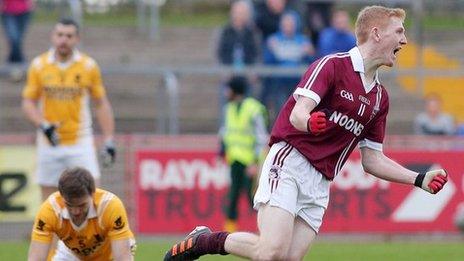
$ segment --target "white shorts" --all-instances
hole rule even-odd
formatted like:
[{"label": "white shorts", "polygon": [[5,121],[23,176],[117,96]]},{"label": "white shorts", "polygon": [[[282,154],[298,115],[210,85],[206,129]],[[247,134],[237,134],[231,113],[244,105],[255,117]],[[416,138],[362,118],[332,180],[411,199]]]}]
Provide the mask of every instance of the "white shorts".
[{"label": "white shorts", "polygon": [[37,152],[38,156],[37,177],[37,184],[44,186],[50,186],[57,187],[59,178],[63,171],[68,168],[75,167],[83,167],[90,171],[95,179],[99,179],[100,175],[99,167],[94,145],[93,138],[85,138],[77,144],[68,146],[59,146],[53,147],[39,142]]},{"label": "white shorts", "polygon": [[261,205],[267,204],[281,208],[289,212],[296,217],[298,216],[305,220],[313,230],[317,233],[322,223],[322,219],[329,202],[329,194],[330,182],[321,173],[317,171],[301,153],[290,145],[285,142],[279,142],[271,147],[262,168],[258,188],[254,197],[254,207],[257,211]]}]

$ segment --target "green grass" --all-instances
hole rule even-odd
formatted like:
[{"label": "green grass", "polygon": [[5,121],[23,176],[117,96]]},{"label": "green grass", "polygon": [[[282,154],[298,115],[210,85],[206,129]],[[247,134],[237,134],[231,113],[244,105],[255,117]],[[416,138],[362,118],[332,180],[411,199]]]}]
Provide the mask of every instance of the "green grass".
[{"label": "green grass", "polygon": [[425,29],[443,29],[445,30],[460,29],[464,28],[464,19],[462,16],[458,15],[451,15],[449,16],[438,16],[440,17],[432,16],[425,16],[424,19],[423,24]]},{"label": "green grass", "polygon": [[[227,22],[229,14],[229,7],[221,5],[203,5],[199,2],[190,8],[183,6],[177,6],[172,4],[168,4],[160,8],[160,13],[161,17],[160,22],[162,26],[181,26],[210,27],[221,26]],[[131,4],[122,4],[110,8],[110,12],[101,14],[95,13],[94,14],[86,13],[84,17],[84,24],[87,26],[137,26],[137,14],[135,5]],[[458,13],[454,12],[446,15],[440,13],[424,15],[423,25],[425,30],[453,30],[464,29],[464,17]],[[53,23],[58,19],[60,10],[59,7],[48,4],[39,5],[34,14],[34,20],[39,23]],[[413,13],[409,12],[405,23],[409,28],[412,24],[412,14]],[[355,19],[358,9],[352,11],[352,18]],[[351,9],[349,4],[346,8]]]},{"label": "green grass", "polygon": [[[191,11],[181,9],[169,8],[160,8],[160,22],[161,26],[180,26],[203,27],[213,27],[220,26],[226,23],[228,18],[228,11],[220,8],[208,9],[202,9]],[[112,8],[110,13],[84,13],[84,26],[121,26],[125,27],[130,26],[137,26],[138,23],[136,9],[132,6],[122,6]],[[38,23],[53,24],[60,18],[60,12],[58,8],[48,8],[44,6],[40,8],[37,8],[33,16],[34,22]],[[146,16],[146,23],[149,23],[149,14],[147,11]]]},{"label": "green grass", "polygon": [[[110,16],[106,13],[95,13],[93,14],[85,13],[83,19],[84,26],[116,26],[120,27],[135,26],[137,25],[137,17],[132,9],[124,8],[113,9]],[[53,24],[60,19],[60,13],[58,9],[52,9],[38,8],[34,13],[33,18],[35,23],[49,24]]]},{"label": "green grass", "polygon": [[196,27],[212,27],[221,26],[227,23],[228,18],[227,13],[220,10],[216,10],[214,11],[203,11],[194,13],[188,12],[178,11],[174,11],[162,13],[161,18],[161,25],[168,26],[187,26],[185,25]]},{"label": "green grass", "polygon": [[[329,260],[358,261],[372,260],[379,261],[404,260],[411,261],[416,260],[425,261],[429,260],[439,261],[441,260],[452,261],[464,260],[464,248],[462,243],[458,242],[449,242],[417,243],[413,242],[371,243],[370,242],[362,243],[317,242],[304,260]],[[138,243],[136,255],[136,260],[162,260],[165,251],[171,246],[172,242],[151,242],[146,241]],[[0,243],[0,260],[7,260],[12,261],[26,260],[27,254],[28,243],[24,242],[20,243]],[[219,260],[243,260],[230,256],[221,257],[217,256],[206,256],[200,260],[208,261]]]}]

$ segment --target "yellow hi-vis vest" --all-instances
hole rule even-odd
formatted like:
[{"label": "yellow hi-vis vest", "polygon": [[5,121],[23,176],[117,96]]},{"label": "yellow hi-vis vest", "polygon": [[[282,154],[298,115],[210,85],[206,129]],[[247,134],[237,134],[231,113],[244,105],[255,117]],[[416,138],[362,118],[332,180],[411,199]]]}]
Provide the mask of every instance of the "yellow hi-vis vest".
[{"label": "yellow hi-vis vest", "polygon": [[225,127],[224,140],[226,160],[230,163],[237,161],[247,166],[257,161],[257,157],[255,149],[256,139],[255,133],[254,118],[257,116],[264,117],[265,107],[259,102],[252,98],[245,98],[240,105],[236,102],[229,102],[226,107],[225,114]]}]

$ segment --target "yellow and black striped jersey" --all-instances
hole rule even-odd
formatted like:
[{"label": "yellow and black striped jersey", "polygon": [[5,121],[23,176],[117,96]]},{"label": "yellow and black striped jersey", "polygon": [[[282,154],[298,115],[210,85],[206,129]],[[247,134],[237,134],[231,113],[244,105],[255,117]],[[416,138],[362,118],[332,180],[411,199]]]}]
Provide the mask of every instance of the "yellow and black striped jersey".
[{"label": "yellow and black striped jersey", "polygon": [[28,71],[27,81],[22,93],[23,98],[27,98],[39,101],[40,108],[45,118],[48,122],[58,124],[58,133],[60,137],[60,143],[66,145],[76,144],[81,138],[88,137],[92,134],[92,119],[90,111],[89,97],[98,99],[106,96],[99,67],[93,58],[74,49],[72,58],[67,63],[60,63],[55,58],[55,51],[52,49],[47,52],[40,55],[32,61]]},{"label": "yellow and black striped jersey", "polygon": [[111,247],[111,240],[129,239],[135,243],[134,236],[129,227],[127,215],[123,204],[119,198],[113,194],[105,190],[97,189],[93,197],[93,204],[90,208],[86,221],[78,227],[72,222],[70,216],[60,192],[56,192],[49,197],[42,205],[35,219],[32,234],[32,240],[45,243],[51,243],[54,234],[78,257],[82,260],[112,260]]}]

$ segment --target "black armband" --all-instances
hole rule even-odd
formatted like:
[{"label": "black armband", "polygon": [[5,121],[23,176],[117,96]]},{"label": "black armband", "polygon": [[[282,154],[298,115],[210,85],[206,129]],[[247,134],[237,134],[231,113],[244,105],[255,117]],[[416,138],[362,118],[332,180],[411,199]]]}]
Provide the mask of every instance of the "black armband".
[{"label": "black armband", "polygon": [[425,173],[419,173],[416,178],[414,184],[414,185],[418,187],[422,187],[422,184],[425,177]]}]

